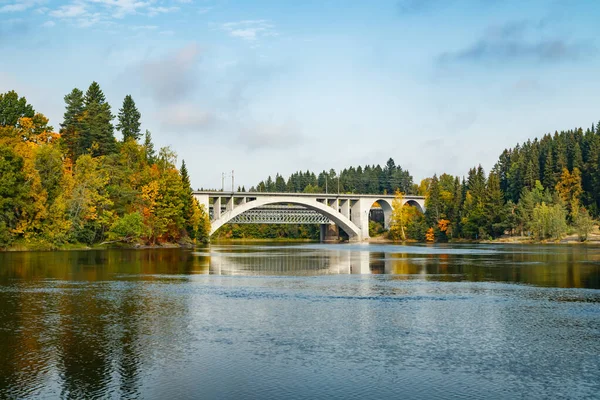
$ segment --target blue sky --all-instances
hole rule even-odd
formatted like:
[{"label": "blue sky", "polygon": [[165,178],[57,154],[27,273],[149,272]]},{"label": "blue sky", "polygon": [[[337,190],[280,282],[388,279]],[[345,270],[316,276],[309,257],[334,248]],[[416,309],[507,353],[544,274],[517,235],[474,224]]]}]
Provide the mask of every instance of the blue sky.
[{"label": "blue sky", "polygon": [[17,90],[58,128],[64,109],[63,96],[76,86],[84,91],[92,80],[99,81],[116,115],[125,95],[131,94],[142,114],[142,126],[152,132],[157,146],[170,145],[189,166],[193,187],[221,187],[221,173],[235,170],[236,183],[248,187],[276,171],[286,175],[297,170],[340,169],[349,165],[384,164],[390,156],[411,172],[416,182],[435,173],[465,174],[470,167],[480,163],[489,171],[503,149],[550,131],[589,125],[600,118],[597,96],[600,91],[598,41],[600,27],[600,3],[596,1],[408,0],[351,1],[89,0],[66,1],[40,0],[0,0],[0,91]]}]

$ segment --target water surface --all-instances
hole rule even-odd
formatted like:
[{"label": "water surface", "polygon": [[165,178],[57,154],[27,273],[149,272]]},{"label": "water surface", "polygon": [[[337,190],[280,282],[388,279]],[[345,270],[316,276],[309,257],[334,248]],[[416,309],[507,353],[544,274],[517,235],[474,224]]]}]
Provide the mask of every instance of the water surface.
[{"label": "water surface", "polygon": [[454,245],[448,246],[235,244],[194,249],[0,253],[0,398],[259,398],[263,399],[366,398],[597,398],[600,391],[600,248],[585,246]]}]

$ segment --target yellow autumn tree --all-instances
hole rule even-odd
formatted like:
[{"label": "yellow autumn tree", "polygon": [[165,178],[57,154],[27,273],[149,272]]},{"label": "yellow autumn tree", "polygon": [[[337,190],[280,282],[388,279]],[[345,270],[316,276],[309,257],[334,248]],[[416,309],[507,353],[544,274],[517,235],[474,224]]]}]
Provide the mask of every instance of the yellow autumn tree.
[{"label": "yellow autumn tree", "polygon": [[406,240],[406,227],[408,222],[409,216],[406,208],[403,203],[403,194],[397,189],[395,195],[392,205],[392,214],[390,224],[390,229],[389,234],[391,238],[397,239]]},{"label": "yellow autumn tree", "polygon": [[576,219],[580,206],[580,199],[583,192],[582,186],[581,173],[578,168],[573,168],[572,173],[566,168],[563,169],[560,179],[556,185],[555,188],[559,196],[563,201],[567,207],[567,209],[572,221]]}]

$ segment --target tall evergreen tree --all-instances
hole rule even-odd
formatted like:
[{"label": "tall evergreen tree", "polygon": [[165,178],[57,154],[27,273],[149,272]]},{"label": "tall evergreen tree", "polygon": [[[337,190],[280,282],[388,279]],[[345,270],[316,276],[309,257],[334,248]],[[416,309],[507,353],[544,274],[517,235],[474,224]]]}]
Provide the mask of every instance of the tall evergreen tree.
[{"label": "tall evergreen tree", "polygon": [[78,149],[80,154],[90,151],[93,156],[99,156],[114,153],[116,150],[116,143],[113,130],[111,109],[110,105],[106,102],[105,97],[97,82],[93,82],[88,89],[84,98],[85,109],[82,120],[82,133],[80,136]]},{"label": "tall evergreen tree", "polygon": [[127,95],[124,99],[122,108],[119,111],[118,118],[118,122],[116,129],[122,133],[124,142],[130,139],[139,140],[141,136],[140,125],[140,121],[141,115],[136,106],[134,101],[130,95]]},{"label": "tall evergreen tree", "polygon": [[147,163],[151,165],[156,163],[156,153],[154,149],[154,145],[152,141],[151,132],[148,130],[146,130],[145,133],[144,147],[146,159]]},{"label": "tall evergreen tree", "polygon": [[184,160],[183,159],[180,171],[182,185],[183,189],[181,192],[182,209],[184,221],[184,226],[189,236],[193,239],[194,237],[194,228],[193,221],[194,211],[193,204],[194,200],[189,176],[187,168]]},{"label": "tall evergreen tree", "polygon": [[74,161],[78,154],[83,153],[83,151],[79,151],[78,145],[79,143],[79,137],[82,131],[82,121],[84,109],[84,95],[82,91],[76,88],[74,88],[70,93],[64,96],[64,100],[66,104],[66,109],[63,116],[63,122],[60,124],[61,142],[63,148],[69,157]]}]

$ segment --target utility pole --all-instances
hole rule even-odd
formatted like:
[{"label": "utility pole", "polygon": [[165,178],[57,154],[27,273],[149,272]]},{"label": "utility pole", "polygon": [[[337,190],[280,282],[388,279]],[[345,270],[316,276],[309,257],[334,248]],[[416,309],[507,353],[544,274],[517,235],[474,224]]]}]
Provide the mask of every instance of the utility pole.
[{"label": "utility pole", "polygon": [[222,187],[221,191],[223,192],[224,190],[224,186],[225,174],[223,171],[222,176]]},{"label": "utility pole", "polygon": [[328,192],[328,174],[325,174],[326,180],[326,195]]},{"label": "utility pole", "polygon": [[231,174],[232,180],[232,193],[233,193],[235,189],[234,188],[234,170],[232,170],[232,176]]},{"label": "utility pole", "polygon": [[340,193],[340,176],[338,173],[338,197]]}]

